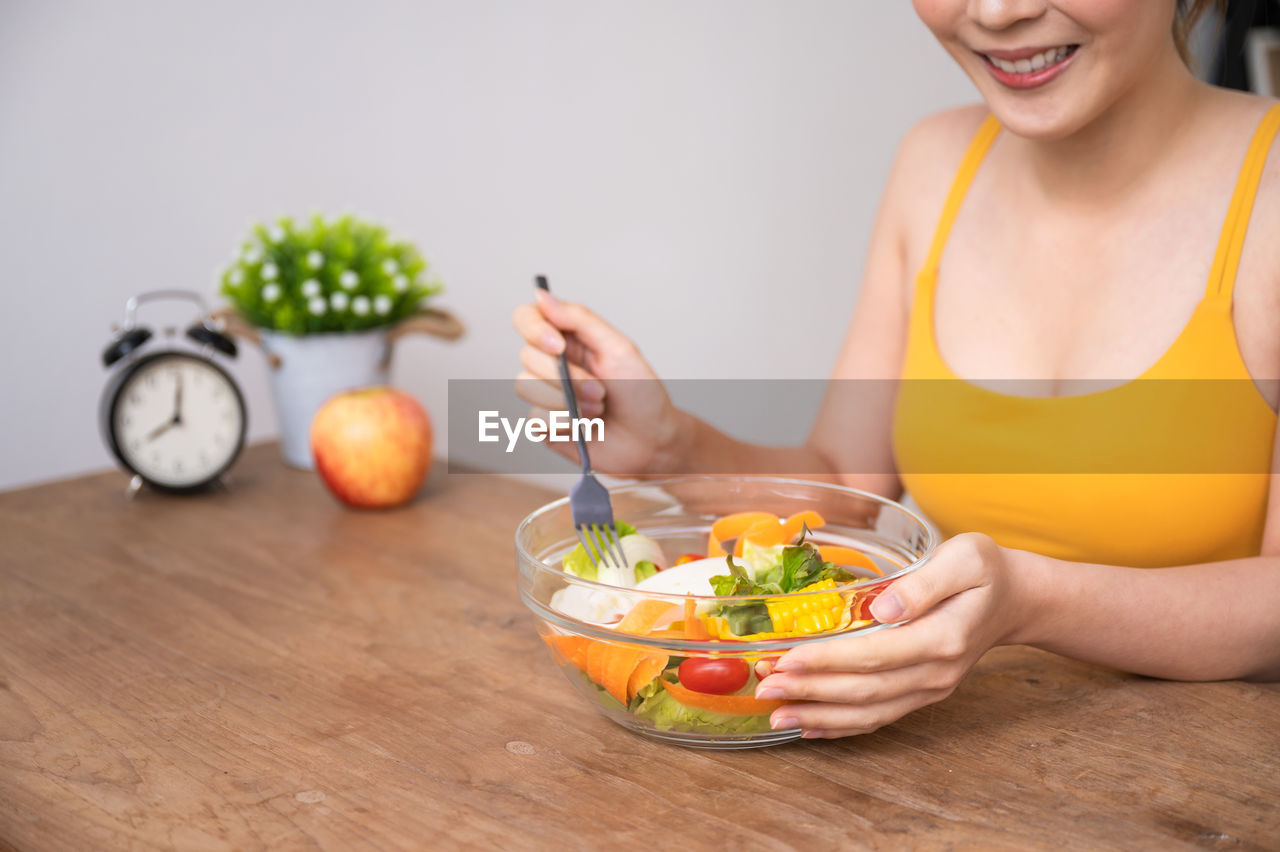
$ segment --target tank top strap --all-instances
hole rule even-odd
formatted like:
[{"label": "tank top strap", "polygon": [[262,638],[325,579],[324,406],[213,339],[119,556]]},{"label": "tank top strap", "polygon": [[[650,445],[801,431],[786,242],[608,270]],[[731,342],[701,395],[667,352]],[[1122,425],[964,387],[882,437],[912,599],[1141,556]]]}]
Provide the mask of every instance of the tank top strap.
[{"label": "tank top strap", "polygon": [[938,222],[928,256],[922,272],[928,277],[935,278],[949,234],[973,178],[1001,128],[994,115],[988,114],[970,142],[952,183]]},{"label": "tank top strap", "polygon": [[1253,205],[1269,150],[1280,126],[1280,104],[1276,104],[1266,112],[1257,127],[1244,159],[1219,240],[1205,295],[1205,299],[1218,299],[1230,303],[1238,267]]}]

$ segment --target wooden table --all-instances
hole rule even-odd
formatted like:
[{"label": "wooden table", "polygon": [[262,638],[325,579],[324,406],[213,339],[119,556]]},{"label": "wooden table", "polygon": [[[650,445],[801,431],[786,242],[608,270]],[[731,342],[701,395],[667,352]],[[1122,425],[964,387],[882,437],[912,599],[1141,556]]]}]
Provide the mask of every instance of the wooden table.
[{"label": "wooden table", "polygon": [[422,500],[403,510],[371,514],[340,508],[313,475],[284,468],[273,445],[248,450],[230,490],[194,498],[124,497],[122,474],[101,475],[0,495],[0,844],[24,849],[329,847],[698,849],[881,848],[1280,847],[1280,687],[1238,683],[1176,684],[1123,675],[1017,647],[987,654],[955,696],[872,735],[742,752],[702,752],[651,742],[598,717],[570,687],[543,648],[516,594],[512,538],[517,521],[550,496],[541,490],[494,477],[434,475]]}]

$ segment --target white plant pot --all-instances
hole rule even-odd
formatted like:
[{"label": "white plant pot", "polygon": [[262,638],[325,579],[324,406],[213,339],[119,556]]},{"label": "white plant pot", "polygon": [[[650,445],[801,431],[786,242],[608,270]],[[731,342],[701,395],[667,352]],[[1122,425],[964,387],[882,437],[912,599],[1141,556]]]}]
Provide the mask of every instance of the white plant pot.
[{"label": "white plant pot", "polygon": [[282,451],[286,464],[303,469],[313,469],[314,465],[310,444],[310,427],[315,414],[328,399],[340,392],[357,388],[388,384],[389,379],[386,356],[388,344],[385,328],[370,331],[325,333],[295,336],[264,330],[260,331],[263,349],[280,360],[278,366],[271,370],[272,387],[278,415]]}]

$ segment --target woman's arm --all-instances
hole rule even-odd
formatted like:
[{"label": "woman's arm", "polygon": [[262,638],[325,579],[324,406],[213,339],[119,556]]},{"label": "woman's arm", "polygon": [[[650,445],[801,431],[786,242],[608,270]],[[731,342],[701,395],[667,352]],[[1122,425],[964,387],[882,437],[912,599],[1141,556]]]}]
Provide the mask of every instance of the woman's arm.
[{"label": "woman's arm", "polygon": [[1162,569],[1143,569],[1061,562],[1025,552],[1010,552],[1011,567],[1025,588],[1022,624],[1008,636],[1006,643],[1031,645],[1081,660],[1159,678],[1196,681],[1231,679],[1280,680],[1280,556],[1274,555]]}]

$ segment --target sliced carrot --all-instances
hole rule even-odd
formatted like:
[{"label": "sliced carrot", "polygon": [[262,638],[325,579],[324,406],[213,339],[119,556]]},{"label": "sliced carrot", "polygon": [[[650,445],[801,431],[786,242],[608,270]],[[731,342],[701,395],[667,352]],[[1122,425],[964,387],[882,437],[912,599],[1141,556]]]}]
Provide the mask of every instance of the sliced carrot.
[{"label": "sliced carrot", "polygon": [[629,678],[626,687],[628,702],[633,699],[640,689],[647,685],[665,669],[670,659],[667,654],[650,654],[641,658]]},{"label": "sliced carrot", "polygon": [[646,599],[635,605],[624,617],[615,628],[618,632],[639,635],[645,635],[654,627],[661,618],[678,605],[662,600]]},{"label": "sliced carrot", "polygon": [[784,531],[784,542],[789,543],[801,534],[806,525],[812,531],[825,525],[825,520],[818,512],[811,510],[805,510],[788,517],[783,525]]},{"label": "sliced carrot", "polygon": [[878,576],[883,576],[883,572],[866,554],[851,548],[832,545],[819,545],[819,552],[824,560],[842,566],[862,567],[873,572]]},{"label": "sliced carrot", "polygon": [[778,517],[772,513],[752,511],[747,511],[728,515],[720,518],[712,524],[711,532],[717,541],[723,541],[739,535],[752,526],[764,520],[778,521]]},{"label": "sliced carrot", "polygon": [[711,528],[708,545],[708,556],[726,555],[720,543],[729,539],[737,537],[739,541],[735,553],[740,556],[742,539],[745,533],[754,526],[767,522],[779,523],[778,517],[772,513],[760,512],[743,512],[725,516],[714,522]]},{"label": "sliced carrot", "polygon": [[738,539],[735,546],[735,556],[742,556],[745,541],[750,541],[757,546],[770,547],[785,543],[789,540],[786,534],[783,522],[775,520],[764,520],[754,525],[743,533]]},{"label": "sliced carrot", "polygon": [[648,636],[652,638],[661,638],[687,640],[689,636],[683,629],[680,622],[674,622],[672,626],[668,629],[660,629],[651,631]]},{"label": "sliced carrot", "polygon": [[543,637],[545,641],[554,648],[570,663],[581,670],[586,671],[588,662],[587,657],[591,641],[585,637],[559,634],[552,634]]},{"label": "sliced carrot", "polygon": [[696,692],[677,683],[661,680],[661,684],[676,701],[688,707],[726,715],[766,715],[784,704],[782,700],[760,700],[748,695],[715,695]]},{"label": "sliced carrot", "polygon": [[605,641],[589,640],[586,671],[589,678],[594,682],[603,686],[606,661],[611,652],[611,645]]},{"label": "sliced carrot", "polygon": [[708,639],[710,635],[701,621],[696,614],[696,604],[691,596],[684,601],[683,624],[686,635],[689,639]]},{"label": "sliced carrot", "polygon": [[604,659],[603,678],[599,683],[624,706],[631,700],[628,688],[631,676],[643,658],[648,655],[648,649],[641,646],[619,645],[610,645]]},{"label": "sliced carrot", "polygon": [[[650,655],[649,650],[641,646],[622,643],[596,642],[588,653],[588,675],[624,705],[629,702],[628,685],[632,674],[643,658]],[[633,607],[616,627],[619,632],[646,636],[659,620],[677,605],[657,600],[644,600]],[[594,645],[603,646],[599,652]]]}]

